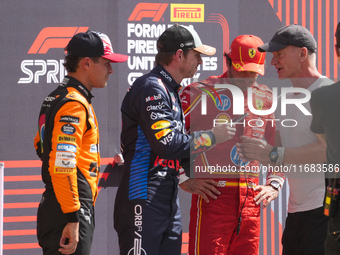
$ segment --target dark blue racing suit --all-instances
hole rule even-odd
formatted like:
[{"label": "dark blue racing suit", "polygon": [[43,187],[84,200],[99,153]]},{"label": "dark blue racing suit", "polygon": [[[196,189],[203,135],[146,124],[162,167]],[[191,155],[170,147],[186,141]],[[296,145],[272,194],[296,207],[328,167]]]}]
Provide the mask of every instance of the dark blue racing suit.
[{"label": "dark blue racing suit", "polygon": [[184,132],[184,119],[180,99],[178,93],[180,86],[162,66],[157,66],[149,73],[137,79],[128,91],[123,101],[121,109],[122,115],[122,128],[121,139],[124,161],[124,174],[117,192],[114,213],[114,225],[119,237],[120,254],[129,255],[135,254],[148,255],[172,255],[181,254],[182,230],[178,196],[179,168],[184,163],[181,159],[188,159],[196,154],[205,151],[215,144],[215,137],[211,131],[203,131],[193,132],[190,136]]}]

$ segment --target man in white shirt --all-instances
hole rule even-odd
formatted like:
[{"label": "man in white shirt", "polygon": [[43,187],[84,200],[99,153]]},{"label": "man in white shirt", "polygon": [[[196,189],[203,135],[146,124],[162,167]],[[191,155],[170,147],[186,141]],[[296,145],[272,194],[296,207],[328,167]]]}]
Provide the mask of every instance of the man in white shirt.
[{"label": "man in white shirt", "polygon": [[[264,165],[284,165],[286,170],[291,170],[286,173],[289,181],[290,191],[288,209],[288,215],[282,241],[284,255],[313,254],[323,254],[323,246],[327,229],[327,217],[323,215],[323,203],[325,191],[325,183],[323,171],[310,172],[311,168],[321,167],[326,160],[326,146],[310,130],[311,119],[309,102],[302,105],[307,111],[309,115],[299,109],[293,104],[286,104],[286,116],[281,111],[281,105],[277,107],[276,119],[282,120],[286,119],[295,120],[293,127],[289,127],[279,124],[276,132],[275,147],[273,147],[264,140],[244,138],[242,143],[238,145],[238,151],[243,161],[258,160]],[[316,54],[317,46],[314,38],[310,31],[300,25],[290,25],[279,29],[274,35],[270,42],[259,47],[259,51],[272,52],[273,56],[271,63],[277,70],[279,79],[289,79],[296,92],[301,88],[310,92],[317,88],[335,83],[318,72],[316,65]],[[258,203],[265,200],[264,206],[277,197],[279,190],[283,185],[285,174],[281,173],[274,173],[270,183],[256,188],[260,192],[255,199]],[[296,102],[306,97],[305,93],[286,93],[286,101]],[[273,193],[273,189],[268,189],[268,184],[280,187]]]}]

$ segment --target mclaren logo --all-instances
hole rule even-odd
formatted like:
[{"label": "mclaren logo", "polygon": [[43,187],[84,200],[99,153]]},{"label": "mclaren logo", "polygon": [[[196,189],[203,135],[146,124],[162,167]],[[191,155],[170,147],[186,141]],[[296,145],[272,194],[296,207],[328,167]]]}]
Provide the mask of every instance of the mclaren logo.
[{"label": "mclaren logo", "polygon": [[204,4],[171,4],[171,22],[204,22]]}]

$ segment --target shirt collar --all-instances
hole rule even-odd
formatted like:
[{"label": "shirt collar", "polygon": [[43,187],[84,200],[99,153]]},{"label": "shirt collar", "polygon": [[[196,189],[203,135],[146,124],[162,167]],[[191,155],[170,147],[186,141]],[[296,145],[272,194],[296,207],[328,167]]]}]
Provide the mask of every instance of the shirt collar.
[{"label": "shirt collar", "polygon": [[162,79],[167,84],[175,91],[177,92],[181,89],[181,85],[176,82],[172,77],[170,73],[166,71],[166,70],[163,66],[159,65],[152,70],[153,74],[154,73]]},{"label": "shirt collar", "polygon": [[90,91],[79,81],[76,79],[72,77],[67,75],[63,80],[61,83],[61,86],[68,87],[72,87],[76,89],[86,98],[89,103],[91,103],[91,99],[94,97]]}]

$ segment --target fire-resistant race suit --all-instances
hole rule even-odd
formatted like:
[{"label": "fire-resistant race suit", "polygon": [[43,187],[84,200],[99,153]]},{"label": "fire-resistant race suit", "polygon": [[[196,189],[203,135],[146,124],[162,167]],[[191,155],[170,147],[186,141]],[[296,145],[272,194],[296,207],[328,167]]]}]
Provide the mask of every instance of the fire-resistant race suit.
[{"label": "fire-resistant race suit", "polygon": [[[221,76],[213,76],[202,82],[191,84],[183,90],[181,97],[186,124],[186,129],[192,131],[205,128],[213,123],[235,122],[240,115],[234,115],[234,108],[244,106],[244,113],[248,115],[244,120],[240,120],[235,126],[237,131],[233,139],[218,145],[211,150],[201,154],[196,159],[193,170],[195,178],[213,178],[218,183],[220,194],[216,200],[210,200],[208,204],[199,195],[193,195],[190,214],[189,237],[189,255],[233,254],[248,255],[258,254],[259,248],[260,222],[260,205],[256,205],[254,201],[256,194],[253,187],[258,186],[260,166],[258,161],[242,162],[236,150],[236,143],[241,143],[240,136],[243,135],[264,139],[271,144],[274,144],[275,130],[274,114],[256,115],[249,109],[247,92],[238,91],[245,97],[233,93],[228,89],[214,89],[214,84],[229,84],[226,73]],[[252,104],[255,110],[264,110],[271,109],[272,103],[272,91],[266,86],[255,83],[251,87]],[[206,115],[202,115],[202,92],[207,93]]]},{"label": "fire-resistant race suit", "polygon": [[[178,195],[179,169],[182,163],[180,159],[190,158],[190,153],[195,154],[206,150],[215,144],[215,137],[211,131],[194,132],[190,135],[185,134],[184,123],[184,118],[178,91],[180,87],[167,71],[161,66],[157,66],[149,73],[137,79],[127,93],[123,101],[121,109],[122,113],[122,129],[121,138],[124,161],[124,174],[116,195],[114,214],[114,226],[119,236],[120,254],[129,255],[135,254],[148,255],[172,255],[181,254],[181,239],[182,229]],[[200,142],[204,137],[205,143]],[[212,128],[212,124],[207,130]]]},{"label": "fire-resistant race suit", "polygon": [[91,104],[92,93],[77,80],[67,75],[60,86],[49,95],[43,102],[39,117],[39,129],[34,140],[36,151],[42,161],[42,178],[46,188],[39,206],[37,221],[37,232],[39,243],[45,254],[58,254],[59,244],[63,229],[68,222],[79,222],[79,242],[75,254],[90,254],[94,225],[94,205],[97,195],[97,185],[99,177],[100,156],[99,151],[99,135],[96,117]]}]

